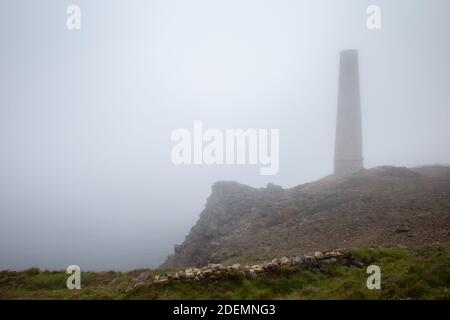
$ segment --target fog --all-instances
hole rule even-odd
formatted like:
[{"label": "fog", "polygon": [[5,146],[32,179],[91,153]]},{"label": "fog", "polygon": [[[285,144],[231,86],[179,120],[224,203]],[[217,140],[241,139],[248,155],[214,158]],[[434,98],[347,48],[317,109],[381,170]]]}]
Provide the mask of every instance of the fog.
[{"label": "fog", "polygon": [[[64,269],[71,264],[79,265],[82,270],[124,270],[158,266],[195,224],[215,181],[233,180],[259,188],[271,182],[287,188],[332,174],[338,85],[339,52],[344,49],[359,49],[364,155],[366,168],[382,165],[409,166],[450,163],[450,29],[448,17],[450,2],[446,0],[349,1],[251,0],[197,0],[119,1],[107,0],[35,1],[1,0],[0,9],[0,269],[22,269],[34,266],[45,269]],[[197,119],[206,127],[222,130],[231,128],[280,129],[280,167],[277,175],[262,176],[258,165],[175,165],[171,162],[172,132],[178,128],[191,129]],[[373,3],[381,7],[382,30],[368,30],[366,8]],[[81,7],[81,30],[68,30],[66,9],[71,3]]]}]

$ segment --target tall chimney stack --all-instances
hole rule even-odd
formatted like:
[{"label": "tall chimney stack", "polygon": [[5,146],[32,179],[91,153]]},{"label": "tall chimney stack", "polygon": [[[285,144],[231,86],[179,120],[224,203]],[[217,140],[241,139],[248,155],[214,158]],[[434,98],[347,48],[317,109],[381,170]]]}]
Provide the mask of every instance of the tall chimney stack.
[{"label": "tall chimney stack", "polygon": [[340,68],[339,81],[338,104],[336,130],[334,167],[334,174],[339,176],[351,174],[363,169],[362,131],[359,80],[358,51],[354,50],[345,50],[340,53]]}]

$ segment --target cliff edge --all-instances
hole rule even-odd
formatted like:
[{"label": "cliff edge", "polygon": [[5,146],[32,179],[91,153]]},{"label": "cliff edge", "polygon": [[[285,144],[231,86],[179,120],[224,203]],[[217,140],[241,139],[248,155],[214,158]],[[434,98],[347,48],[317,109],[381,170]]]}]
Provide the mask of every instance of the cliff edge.
[{"label": "cliff edge", "polygon": [[396,246],[401,245],[410,247],[439,242],[448,242],[450,238],[450,167],[441,167],[436,166],[416,168],[382,167],[361,171],[346,177],[329,176],[314,182],[287,189],[271,184],[264,188],[254,188],[234,182],[217,182],[212,187],[212,192],[196,224],[191,230],[181,245],[176,245],[174,254],[168,257],[161,267],[172,268],[191,266],[202,266],[211,263],[222,263],[228,261],[259,261],[285,255],[287,256],[298,255],[317,250],[328,250],[334,248],[349,248],[379,246]]}]

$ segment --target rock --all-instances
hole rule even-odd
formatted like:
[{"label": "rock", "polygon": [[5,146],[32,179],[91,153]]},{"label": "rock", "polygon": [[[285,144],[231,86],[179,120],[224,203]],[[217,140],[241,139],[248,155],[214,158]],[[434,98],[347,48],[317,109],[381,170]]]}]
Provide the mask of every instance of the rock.
[{"label": "rock", "polygon": [[212,275],[213,273],[213,269],[205,269],[207,270],[203,270],[201,273],[202,275],[207,276]]},{"label": "rock", "polygon": [[187,268],[185,271],[185,277],[188,279],[192,279],[194,277],[199,275],[200,274],[200,270],[197,268]]},{"label": "rock", "polygon": [[295,265],[301,265],[303,264],[305,260],[304,261],[304,257],[300,256],[296,256],[295,258],[294,256],[293,263]]},{"label": "rock", "polygon": [[309,266],[313,266],[317,265],[317,261],[315,257],[307,255],[306,255],[303,257],[305,265]]},{"label": "rock", "polygon": [[175,273],[170,273],[166,274],[167,278],[170,279],[175,279]]},{"label": "rock", "polygon": [[314,253],[314,257],[317,259],[322,259],[324,258],[324,254],[322,252],[318,251],[317,251],[315,252]]},{"label": "rock", "polygon": [[276,267],[276,264],[274,264],[271,262],[265,262],[264,264],[263,262],[262,268],[265,270],[270,270]]},{"label": "rock", "polygon": [[326,258],[335,257],[343,256],[342,255],[342,253],[338,252],[340,251],[334,250],[332,251],[325,252],[325,254],[324,254]]},{"label": "rock", "polygon": [[153,283],[164,283],[168,281],[169,280],[167,276],[163,276],[157,275],[154,279]]},{"label": "rock", "polygon": [[291,263],[290,259],[286,257],[284,257],[280,258],[280,261],[279,261],[281,265],[286,266],[291,265]]},{"label": "rock", "polygon": [[173,279],[178,280],[180,279],[180,273],[179,272],[175,272],[173,275]]},{"label": "rock", "polygon": [[250,268],[253,270],[258,273],[261,272],[265,271],[264,270],[262,266],[260,265],[254,265]]}]

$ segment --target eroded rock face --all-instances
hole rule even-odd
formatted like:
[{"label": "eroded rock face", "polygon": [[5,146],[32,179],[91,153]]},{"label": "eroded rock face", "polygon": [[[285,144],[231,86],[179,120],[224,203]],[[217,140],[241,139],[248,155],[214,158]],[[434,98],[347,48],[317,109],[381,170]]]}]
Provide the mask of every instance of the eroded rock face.
[{"label": "eroded rock face", "polygon": [[421,168],[413,169],[390,167],[380,167],[345,177],[327,177],[318,181],[287,189],[272,185],[258,189],[232,182],[218,182],[213,185],[212,192],[198,221],[186,237],[182,244],[176,246],[174,255],[170,256],[161,267],[174,268],[189,266],[204,266],[210,263],[221,263],[229,259],[242,256],[249,259],[268,260],[275,256],[300,256],[306,253],[336,247],[344,248],[403,245],[411,247],[428,243],[448,241],[450,234],[450,168],[446,167]]}]

